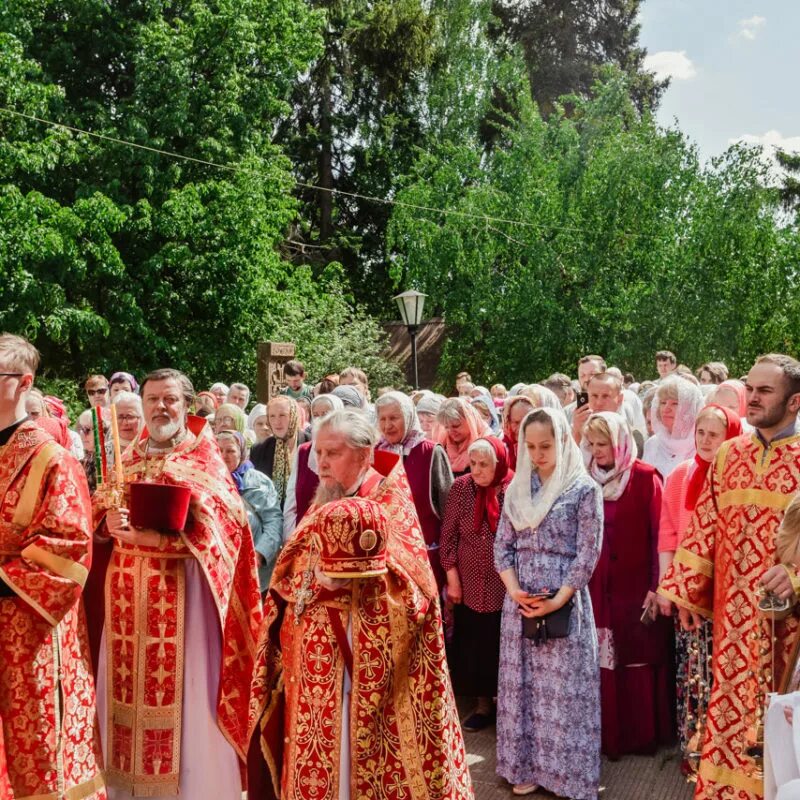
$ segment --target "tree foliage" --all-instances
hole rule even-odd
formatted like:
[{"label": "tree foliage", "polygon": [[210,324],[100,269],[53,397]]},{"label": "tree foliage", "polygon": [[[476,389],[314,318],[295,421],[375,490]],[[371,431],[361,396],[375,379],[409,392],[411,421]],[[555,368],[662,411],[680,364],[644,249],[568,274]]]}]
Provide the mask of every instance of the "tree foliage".
[{"label": "tree foliage", "polygon": [[556,370],[574,373],[576,358],[588,352],[600,352],[623,368],[649,376],[655,349],[669,348],[690,365],[716,357],[729,362],[734,371],[745,369],[756,354],[772,348],[792,352],[800,341],[800,326],[788,307],[776,308],[796,281],[791,258],[797,254],[797,229],[779,227],[776,216],[778,193],[766,187],[766,169],[758,151],[736,146],[708,167],[700,164],[696,151],[677,130],[659,130],[650,114],[638,115],[624,77],[617,72],[593,88],[593,99],[572,97],[573,114],[553,114],[547,121],[522,97],[523,116],[509,120],[503,134],[509,145],[488,153],[474,147],[454,145],[447,154],[419,159],[416,179],[400,195],[401,201],[451,211],[443,216],[397,207],[389,231],[397,278],[425,290],[455,329],[445,348],[442,375],[448,378],[465,367],[485,382],[541,379]]},{"label": "tree foliage", "polygon": [[[297,213],[290,162],[272,141],[275,130],[290,113],[289,97],[301,73],[321,50],[321,17],[300,0],[136,0],[11,0],[0,11],[0,106],[108,136],[104,141],[5,114],[0,115],[0,327],[29,335],[44,352],[45,363],[76,378],[90,369],[143,371],[166,363],[186,370],[200,381],[242,379],[253,382],[257,341],[284,338],[324,325],[338,341],[341,360],[350,352],[375,355],[379,344],[374,334],[365,345],[349,321],[362,320],[333,269],[320,275],[284,259],[279,249]],[[158,150],[181,153],[196,161],[176,160]],[[111,140],[130,140],[150,149],[134,149]],[[209,166],[202,161],[222,163],[227,169]]]}]

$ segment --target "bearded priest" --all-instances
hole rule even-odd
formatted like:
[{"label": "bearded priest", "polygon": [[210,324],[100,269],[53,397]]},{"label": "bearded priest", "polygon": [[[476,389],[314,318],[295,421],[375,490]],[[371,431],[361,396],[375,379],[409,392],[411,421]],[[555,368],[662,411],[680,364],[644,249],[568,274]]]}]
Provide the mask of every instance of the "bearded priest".
[{"label": "bearded priest", "polygon": [[122,507],[101,508],[102,494],[96,509],[97,535],[113,537],[114,547],[105,578],[105,616],[98,668],[98,706],[110,800],[130,797],[241,800],[244,761],[251,732],[247,722],[256,643],[262,615],[254,551],[244,507],[208,424],[187,414],[195,393],[188,377],[173,369],[162,369],[148,375],[140,386],[146,430],[122,455],[125,481]]},{"label": "bearded priest", "polygon": [[344,410],[324,416],[314,436],[320,482],[316,500],[280,554],[265,604],[265,619],[260,641],[258,673],[254,685],[254,712],[260,727],[260,747],[272,778],[250,799],[317,800],[465,800],[473,796],[462,735],[445,659],[443,632],[436,587],[402,461],[395,453],[379,452],[370,466],[378,433],[361,412]]},{"label": "bearded priest", "polygon": [[85,618],[80,599],[91,561],[91,507],[88,488],[80,463],[26,416],[25,405],[39,362],[39,354],[29,342],[11,334],[0,334],[0,798],[78,798],[102,800],[105,794]]}]

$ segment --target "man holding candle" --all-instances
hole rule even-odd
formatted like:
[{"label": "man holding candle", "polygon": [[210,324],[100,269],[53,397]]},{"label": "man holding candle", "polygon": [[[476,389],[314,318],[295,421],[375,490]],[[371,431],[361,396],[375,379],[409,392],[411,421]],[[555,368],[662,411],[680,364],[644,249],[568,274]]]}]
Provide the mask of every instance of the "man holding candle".
[{"label": "man holding candle", "polygon": [[[99,492],[95,499],[100,535],[109,534],[115,544],[105,578],[106,604],[98,670],[98,704],[110,799],[132,797],[241,799],[241,773],[251,731],[247,721],[261,610],[254,549],[243,504],[206,421],[187,415],[195,393],[187,377],[176,370],[165,369],[149,374],[140,387],[146,430],[120,458],[124,474],[123,507],[113,507]],[[183,519],[178,519],[176,499],[187,497],[190,506]],[[167,498],[141,504],[136,498],[157,492]],[[112,487],[119,487],[119,475],[113,469],[108,479]]]},{"label": "man holding candle", "polygon": [[0,795],[4,798],[105,798],[95,706],[95,693],[88,656],[85,621],[79,601],[90,566],[91,508],[87,485],[79,463],[44,431],[26,417],[25,404],[40,359],[35,347],[20,337],[4,333],[0,337],[0,744],[0,777]]}]

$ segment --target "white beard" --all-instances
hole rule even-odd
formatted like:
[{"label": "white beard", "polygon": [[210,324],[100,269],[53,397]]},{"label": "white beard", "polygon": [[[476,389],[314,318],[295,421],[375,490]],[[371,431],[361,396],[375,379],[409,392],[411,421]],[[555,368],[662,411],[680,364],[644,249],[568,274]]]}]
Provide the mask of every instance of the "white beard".
[{"label": "white beard", "polygon": [[154,442],[162,444],[166,443],[182,430],[182,424],[179,420],[175,422],[171,422],[161,425],[154,424],[148,427],[149,436]]}]

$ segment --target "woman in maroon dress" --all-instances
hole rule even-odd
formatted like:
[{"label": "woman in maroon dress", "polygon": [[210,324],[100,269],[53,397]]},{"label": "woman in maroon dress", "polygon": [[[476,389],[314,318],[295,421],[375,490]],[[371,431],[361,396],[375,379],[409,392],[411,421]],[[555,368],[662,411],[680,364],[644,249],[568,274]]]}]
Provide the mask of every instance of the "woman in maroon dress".
[{"label": "woman in maroon dress", "polygon": [[391,391],[381,396],[375,403],[378,427],[382,436],[376,449],[396,453],[402,457],[431,563],[439,590],[443,589],[445,576],[440,563],[439,552],[441,523],[454,475],[442,446],[427,438],[417,418],[414,404],[410,398],[401,392]]},{"label": "woman in maroon dress", "polygon": [[591,415],[585,427],[582,447],[589,473],[604,489],[604,534],[601,555],[589,586],[598,635],[601,675],[602,752],[612,759],[631,753],[651,753],[674,738],[672,653],[673,632],[668,618],[658,615],[654,594],[658,579],[657,545],[662,493],[661,479],[655,469],[636,458],[636,445],[627,421],[615,412],[602,412]]},{"label": "woman in maroon dress", "polygon": [[514,474],[508,463],[506,446],[499,440],[493,437],[476,440],[469,448],[470,473],[456,479],[451,488],[442,529],[441,546],[442,565],[447,573],[447,598],[454,606],[454,625],[453,644],[450,656],[456,695],[476,697],[478,701],[477,710],[463,723],[464,731],[477,731],[492,723],[495,715],[493,699],[497,693],[501,617],[505,588],[494,566],[494,541],[507,487]]}]

